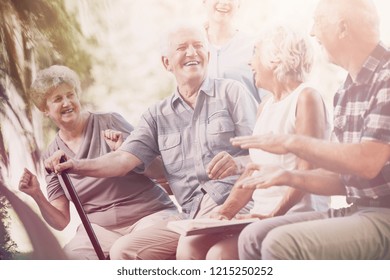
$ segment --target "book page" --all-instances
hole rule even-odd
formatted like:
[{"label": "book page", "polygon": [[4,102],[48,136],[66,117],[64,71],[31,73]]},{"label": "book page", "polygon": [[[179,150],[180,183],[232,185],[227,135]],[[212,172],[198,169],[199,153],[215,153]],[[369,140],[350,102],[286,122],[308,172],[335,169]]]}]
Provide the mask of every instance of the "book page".
[{"label": "book page", "polygon": [[260,220],[256,218],[244,219],[220,220],[208,218],[203,218],[201,219],[184,220],[176,221],[172,221],[168,223],[168,228],[185,236],[199,234],[206,234],[226,232],[238,232],[242,230],[245,226],[255,221]]}]

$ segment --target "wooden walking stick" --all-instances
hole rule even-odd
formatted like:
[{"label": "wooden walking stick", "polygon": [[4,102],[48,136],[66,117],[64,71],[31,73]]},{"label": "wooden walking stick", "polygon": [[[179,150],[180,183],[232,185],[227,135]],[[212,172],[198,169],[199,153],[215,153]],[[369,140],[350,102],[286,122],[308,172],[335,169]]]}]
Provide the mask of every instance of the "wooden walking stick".
[{"label": "wooden walking stick", "polygon": [[[60,172],[60,178],[61,178],[74,204],[80,218],[86,231],[96,253],[100,261],[101,260],[105,260],[106,258],[101,247],[89,220],[84,210],[76,191],[72,182],[71,182],[69,174],[65,171]],[[63,156],[60,161],[62,163],[66,161],[65,157]]]}]

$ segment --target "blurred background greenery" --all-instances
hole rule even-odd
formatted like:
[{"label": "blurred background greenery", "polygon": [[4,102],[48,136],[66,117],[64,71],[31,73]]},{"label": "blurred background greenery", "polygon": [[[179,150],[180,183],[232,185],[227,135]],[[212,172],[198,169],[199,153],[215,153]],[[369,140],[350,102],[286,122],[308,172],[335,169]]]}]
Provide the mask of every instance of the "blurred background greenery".
[{"label": "blurred background greenery", "polygon": [[[77,71],[81,77],[83,90],[82,103],[93,111],[115,111],[120,113],[135,126],[140,114],[152,104],[171,93],[174,85],[173,77],[162,68],[159,51],[159,37],[163,30],[174,21],[185,19],[202,23],[205,19],[201,0],[0,0],[0,179],[35,211],[39,213],[31,199],[17,191],[18,181],[24,167],[28,167],[39,176],[42,187],[44,188],[40,155],[56,132],[51,123],[36,110],[26,92],[37,71],[53,64],[64,64]],[[266,22],[277,20],[290,21],[308,32],[311,26],[312,12],[318,0],[242,0],[236,24],[238,28],[255,36]],[[0,259],[13,258],[17,253],[31,250],[30,243],[17,216],[0,192]],[[321,91],[329,108],[332,107],[333,94],[345,77],[345,72],[335,66],[328,64],[317,47],[317,62],[310,81]],[[388,44],[390,40],[389,20],[390,4],[385,0],[375,0],[382,19],[382,29],[383,41]],[[62,232],[54,232],[62,245],[66,242],[77,224],[77,218],[74,213],[72,224]]]}]

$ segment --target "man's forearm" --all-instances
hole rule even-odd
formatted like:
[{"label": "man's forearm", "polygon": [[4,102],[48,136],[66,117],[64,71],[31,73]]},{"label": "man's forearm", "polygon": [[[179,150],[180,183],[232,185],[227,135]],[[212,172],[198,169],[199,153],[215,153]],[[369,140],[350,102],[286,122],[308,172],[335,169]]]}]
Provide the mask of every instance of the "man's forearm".
[{"label": "man's forearm", "polygon": [[290,181],[288,185],[297,189],[307,192],[319,195],[324,195],[328,196],[335,195],[345,195],[345,187],[342,183],[340,177],[337,173],[330,172],[322,169],[317,169],[315,170],[299,170],[289,171],[290,175]]},{"label": "man's forearm", "polygon": [[285,149],[303,159],[308,161],[318,168],[322,168],[341,174],[351,174],[366,178],[374,178],[383,166],[388,161],[389,155],[389,145],[370,141],[353,144],[334,143],[327,141],[312,138],[299,135],[291,135],[289,139],[285,144]]},{"label": "man's forearm", "polygon": [[92,159],[78,160],[73,160],[73,167],[71,172],[85,176],[97,177],[102,178],[108,177],[123,176],[132,170],[142,162],[139,159],[133,155],[129,153],[120,150],[113,152],[109,153],[97,158]]}]

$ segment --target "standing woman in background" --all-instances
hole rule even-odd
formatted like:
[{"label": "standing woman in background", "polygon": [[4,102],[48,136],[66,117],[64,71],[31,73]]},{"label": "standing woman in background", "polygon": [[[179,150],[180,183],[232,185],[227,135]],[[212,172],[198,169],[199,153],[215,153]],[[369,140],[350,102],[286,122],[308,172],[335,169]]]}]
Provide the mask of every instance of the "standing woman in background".
[{"label": "standing woman in background", "polygon": [[207,14],[207,20],[205,27],[210,46],[209,47],[210,54],[209,67],[209,75],[213,78],[226,78],[236,80],[242,83],[256,100],[258,103],[261,101],[260,92],[256,87],[252,71],[249,66],[253,51],[254,45],[254,39],[242,32],[236,29],[234,25],[234,20],[240,6],[240,0],[202,0]]}]

